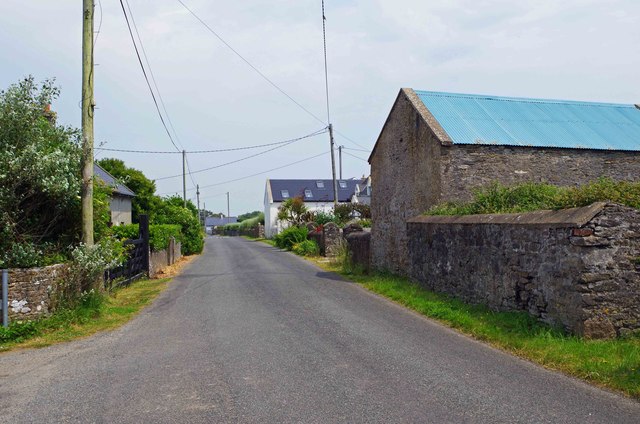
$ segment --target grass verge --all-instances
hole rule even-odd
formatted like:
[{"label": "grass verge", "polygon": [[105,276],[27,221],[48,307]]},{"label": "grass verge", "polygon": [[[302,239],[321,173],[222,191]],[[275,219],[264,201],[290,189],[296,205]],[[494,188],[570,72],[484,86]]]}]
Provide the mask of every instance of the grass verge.
[{"label": "grass verge", "polygon": [[316,258],[310,259],[324,269],[338,273],[369,290],[426,316],[437,320],[465,334],[540,365],[584,380],[593,384],[617,390],[633,398],[640,399],[640,337],[610,340],[590,340],[565,334],[538,321],[525,312],[494,312],[483,306],[467,304],[447,296],[428,291],[404,278],[385,274],[366,275],[344,272],[339,264]]},{"label": "grass verge", "polygon": [[[33,321],[14,327],[14,334],[1,333],[12,340],[4,341],[0,337],[0,353],[15,349],[28,348],[39,348],[90,336],[96,333],[116,329],[129,321],[154,300],[163,291],[167,288],[171,278],[149,279],[137,281],[126,287],[116,289],[109,294],[92,294],[84,297],[80,305],[74,309],[58,311],[51,316],[37,321]],[[178,274],[181,268],[189,262],[194,256],[185,258],[174,266],[168,268],[165,275],[172,277]]]}]

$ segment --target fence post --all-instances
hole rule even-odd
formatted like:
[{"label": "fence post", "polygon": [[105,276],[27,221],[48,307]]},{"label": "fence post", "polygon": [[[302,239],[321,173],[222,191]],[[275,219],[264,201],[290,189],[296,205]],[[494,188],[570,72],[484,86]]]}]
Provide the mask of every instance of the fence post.
[{"label": "fence post", "polygon": [[141,214],[139,217],[139,236],[144,242],[144,264],[145,270],[148,274],[150,270],[150,255],[149,232],[149,217],[145,214]]},{"label": "fence post", "polygon": [[2,323],[3,327],[7,328],[9,324],[8,311],[8,269],[3,269],[2,272]]}]

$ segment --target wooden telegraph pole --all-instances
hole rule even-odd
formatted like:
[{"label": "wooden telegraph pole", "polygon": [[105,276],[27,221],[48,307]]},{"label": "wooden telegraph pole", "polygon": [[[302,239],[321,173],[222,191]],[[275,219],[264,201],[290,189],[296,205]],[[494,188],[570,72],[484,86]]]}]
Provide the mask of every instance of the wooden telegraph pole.
[{"label": "wooden telegraph pole", "polygon": [[83,34],[82,57],[82,151],[82,189],[81,194],[82,216],[82,238],[85,244],[90,246],[94,244],[93,223],[93,169],[94,155],[93,151],[94,137],[94,128],[93,121],[95,104],[93,94],[93,84],[94,80],[93,69],[93,35],[94,5],[93,0],[83,0]]}]

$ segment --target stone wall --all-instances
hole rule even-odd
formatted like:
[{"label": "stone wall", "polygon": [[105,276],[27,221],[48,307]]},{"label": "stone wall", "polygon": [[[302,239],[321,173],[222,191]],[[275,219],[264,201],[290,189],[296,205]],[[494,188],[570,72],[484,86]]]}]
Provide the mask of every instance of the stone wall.
[{"label": "stone wall", "polygon": [[640,179],[640,155],[636,152],[619,152],[598,150],[538,148],[524,147],[462,145],[441,148],[440,164],[442,193],[439,202],[471,199],[473,188],[486,186],[496,181],[509,185],[524,182],[544,182],[562,186],[582,185],[604,176],[618,180],[634,181]]},{"label": "stone wall", "polygon": [[362,231],[360,232],[352,232],[345,237],[348,245],[352,263],[354,267],[359,269],[366,273],[370,272],[370,255],[371,231]]},{"label": "stone wall", "polygon": [[407,276],[409,267],[407,245],[406,220],[423,213],[434,205],[445,201],[468,200],[473,189],[497,181],[506,184],[528,181],[542,181],[565,186],[582,184],[604,176],[620,180],[638,180],[640,173],[640,154],[636,152],[619,152],[599,150],[518,147],[479,145],[454,145],[412,89],[402,89],[385,123],[370,159],[372,178],[375,188],[372,194],[372,262],[376,268]]},{"label": "stone wall", "polygon": [[63,264],[59,264],[46,267],[25,269],[9,269],[9,282],[8,287],[9,317],[10,321],[21,320],[31,320],[50,314],[52,305],[51,297],[56,285],[65,278],[68,270],[68,266]]},{"label": "stone wall", "polygon": [[485,304],[495,310],[524,310],[546,322],[561,326],[574,333],[596,338],[610,337],[640,330],[640,211],[613,204],[598,203],[588,207],[551,212],[545,211],[525,214],[481,215],[458,217],[432,217],[422,216],[409,220],[407,227],[411,265],[410,276],[429,289],[450,294],[468,302]]},{"label": "stone wall", "polygon": [[168,248],[163,250],[150,252],[149,261],[149,275],[152,279],[158,277],[166,267],[172,265],[182,257],[181,250],[181,242],[170,242]]}]

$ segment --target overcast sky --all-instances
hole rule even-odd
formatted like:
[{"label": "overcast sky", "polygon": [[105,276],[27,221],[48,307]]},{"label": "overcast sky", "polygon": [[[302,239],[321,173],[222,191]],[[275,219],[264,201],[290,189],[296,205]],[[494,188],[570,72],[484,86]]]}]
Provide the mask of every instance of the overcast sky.
[{"label": "overcast sky", "polygon": [[[369,174],[368,153],[350,149],[372,148],[400,87],[425,90],[640,104],[640,1],[634,0],[327,0],[326,7],[332,120],[337,131],[336,143],[346,146],[342,169],[345,178]],[[161,94],[184,150],[231,148],[282,141],[308,134],[325,127],[271,86],[209,32],[175,0],[128,0]],[[242,1],[182,0],[250,62],[310,112],[324,120],[326,116],[320,0],[248,0]],[[82,2],[78,0],[0,0],[0,87],[4,88],[32,73],[38,80],[55,77],[63,93],[53,107],[62,123],[80,127]],[[96,144],[119,149],[170,150],[174,149],[160,122],[138,64],[118,0],[102,0],[96,7],[96,28],[102,23],[95,50]],[[208,210],[226,211],[226,191],[231,193],[231,215],[262,208],[266,178],[331,178],[328,134],[323,134],[236,164],[193,175]],[[181,155],[151,155],[98,152],[97,157],[118,157],[153,179],[181,173]],[[251,151],[188,156],[193,171],[239,159],[257,152]],[[181,178],[157,181],[158,194],[181,193]],[[325,151],[326,155],[272,172],[234,182],[218,184],[312,157]],[[188,191],[189,197],[195,200],[195,190]]]}]

